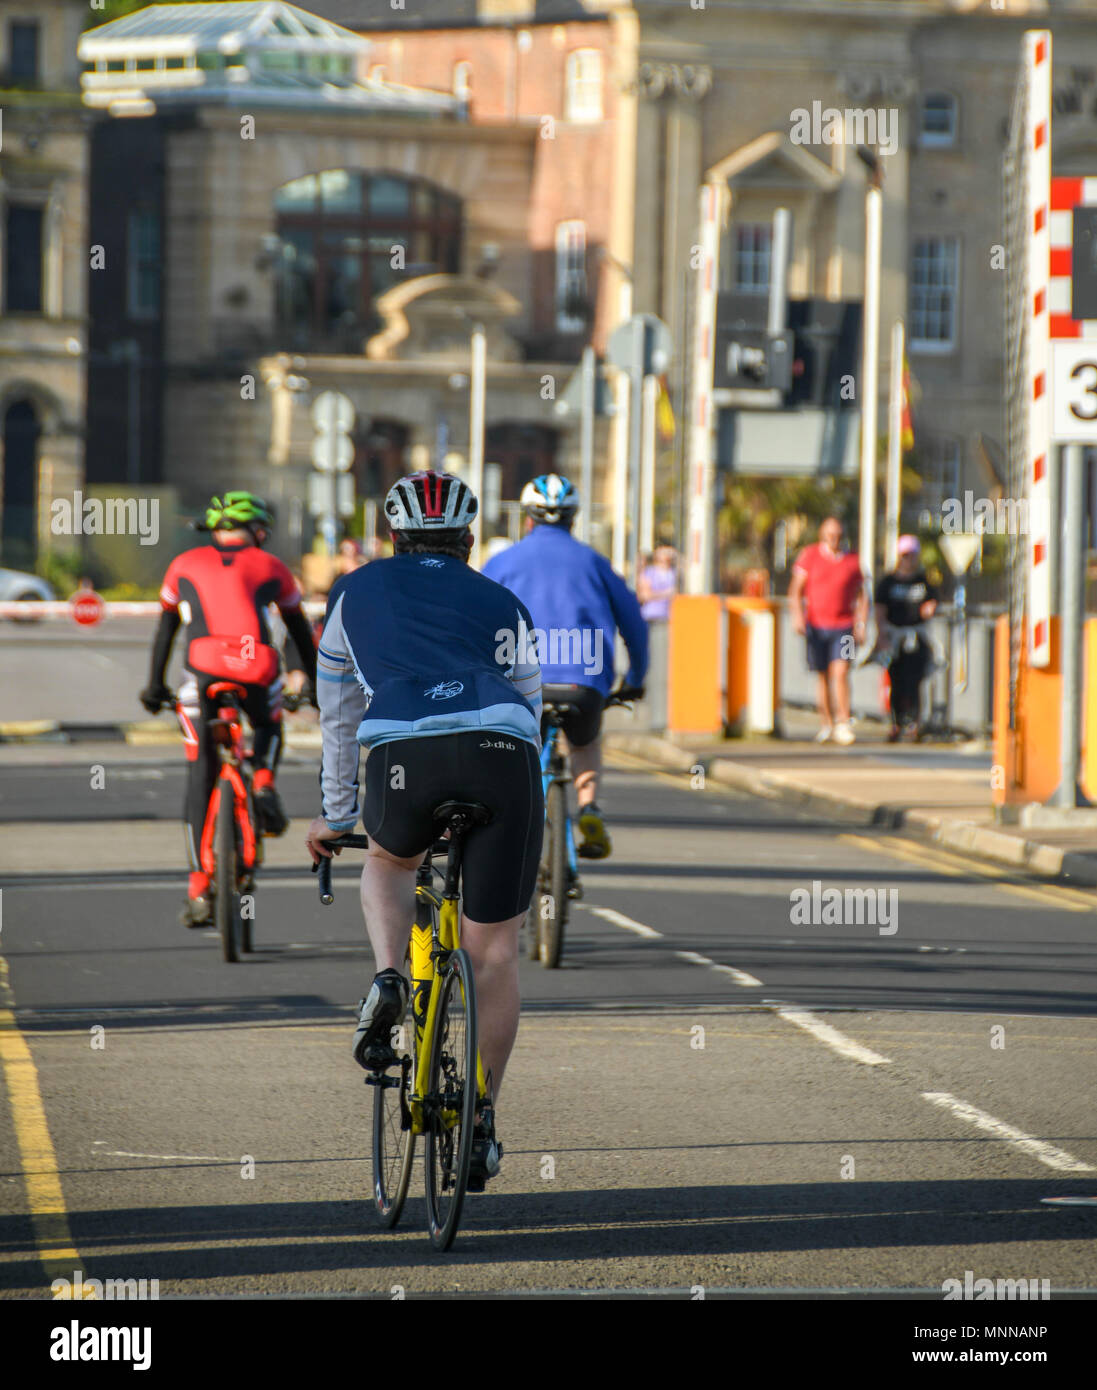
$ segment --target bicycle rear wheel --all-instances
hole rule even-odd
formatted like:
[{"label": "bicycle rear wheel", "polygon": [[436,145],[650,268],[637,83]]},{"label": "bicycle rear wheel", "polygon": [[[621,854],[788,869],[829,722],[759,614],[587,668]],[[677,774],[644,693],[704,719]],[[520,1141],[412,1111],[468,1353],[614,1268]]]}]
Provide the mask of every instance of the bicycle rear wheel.
[{"label": "bicycle rear wheel", "polygon": [[223,960],[234,964],[239,959],[241,927],[239,898],[237,892],[237,856],[234,788],[228,779],[221,781],[216,828],[216,915],[221,937]]},{"label": "bicycle rear wheel", "polygon": [[404,1053],[398,1066],[368,1079],[374,1093],[372,1148],[375,1210],[382,1225],[391,1229],[399,1221],[408,1191],[415,1149],[415,1137],[411,1127],[411,1116],[408,1104],[414,1070],[413,1055]]},{"label": "bicycle rear wheel", "polygon": [[539,905],[541,952],[542,963],[548,969],[558,968],[561,956],[568,905],[567,815],[566,785],[555,780],[549,785],[542,867],[543,873],[542,900]]},{"label": "bicycle rear wheel", "polygon": [[441,986],[431,1050],[425,1101],[426,1121],[426,1194],[431,1244],[438,1250],[448,1250],[455,1237],[467,1186],[474,1127],[477,1092],[477,1012],[471,961],[461,948],[451,954]]}]

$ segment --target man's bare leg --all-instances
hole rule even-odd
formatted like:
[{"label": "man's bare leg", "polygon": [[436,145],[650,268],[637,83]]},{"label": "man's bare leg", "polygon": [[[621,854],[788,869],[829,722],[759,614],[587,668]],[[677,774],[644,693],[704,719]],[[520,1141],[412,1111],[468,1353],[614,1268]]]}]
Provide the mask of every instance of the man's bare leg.
[{"label": "man's bare leg", "polygon": [[820,715],[824,728],[832,727],[834,721],[832,712],[831,697],[827,672],[817,673],[817,701]]},{"label": "man's bare leg", "polygon": [[479,1050],[485,1074],[491,1073],[492,1096],[497,1105],[504,1072],[518,1032],[520,1004],[518,960],[519,956],[519,929],[525,914],[498,923],[479,923],[462,916],[462,946],[467,950],[473,965],[478,1011]]},{"label": "man's bare leg", "polygon": [[410,859],[397,858],[383,849],[371,838],[361,877],[361,901],[367,932],[376,961],[377,973],[393,968],[406,976],[406,956],[415,909],[415,871],[422,862],[422,854]]},{"label": "man's bare leg", "polygon": [[850,663],[842,658],[829,663],[829,674],[834,690],[834,702],[837,709],[837,717],[839,722],[846,722],[850,721],[851,705],[849,671]]},{"label": "man's bare leg", "polygon": [[602,767],[601,740],[600,735],[589,744],[581,748],[571,747],[571,765],[578,806],[581,809],[597,800],[598,783]]}]

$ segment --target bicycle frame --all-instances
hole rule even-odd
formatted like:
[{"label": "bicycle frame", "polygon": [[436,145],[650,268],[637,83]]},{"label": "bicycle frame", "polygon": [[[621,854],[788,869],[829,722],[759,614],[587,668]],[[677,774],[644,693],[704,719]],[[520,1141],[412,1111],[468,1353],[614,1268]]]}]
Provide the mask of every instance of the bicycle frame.
[{"label": "bicycle frame", "polygon": [[249,807],[246,774],[247,759],[240,708],[237,701],[244,693],[240,687],[230,682],[220,682],[211,686],[208,693],[222,696],[225,702],[218,706],[217,718],[210,723],[209,735],[216,741],[219,757],[219,770],[212,789],[204,822],[200,848],[200,861],[204,872],[211,876],[216,872],[214,842],[221,783],[227,780],[233,788],[235,816],[240,835],[240,866],[249,875],[262,860],[261,839],[256,834]]},{"label": "bicycle frame", "polygon": [[[416,1070],[409,1100],[413,1134],[420,1135],[426,1131],[423,1109],[430,1055],[437,1023],[444,968],[450,954],[460,947],[460,917],[457,884],[460,861],[458,845],[451,841],[443,891],[440,895],[433,885],[433,869],[429,854],[418,872],[416,886],[417,919],[412,928],[410,944],[413,1025],[416,1030]],[[477,1096],[482,1100],[487,1094],[487,1086],[480,1055],[477,1049]],[[458,1121],[457,1113],[446,1112],[444,1118],[449,1128]],[[431,921],[420,921],[419,904],[425,907]],[[428,996],[425,1005],[421,1002],[425,992]],[[430,908],[436,909],[436,919]]]},{"label": "bicycle frame", "polygon": [[[554,782],[565,784],[572,782],[567,756],[557,747],[561,727],[550,715],[547,735],[541,753],[541,763],[544,801],[547,809],[549,786]],[[573,880],[578,878],[577,855],[571,816],[567,811],[565,818],[565,829],[569,874]]]}]

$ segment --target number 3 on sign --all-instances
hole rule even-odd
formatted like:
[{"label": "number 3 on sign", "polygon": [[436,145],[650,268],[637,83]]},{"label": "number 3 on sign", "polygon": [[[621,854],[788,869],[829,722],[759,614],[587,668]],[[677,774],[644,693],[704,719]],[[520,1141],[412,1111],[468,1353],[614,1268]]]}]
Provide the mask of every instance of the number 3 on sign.
[{"label": "number 3 on sign", "polygon": [[1059,443],[1097,443],[1097,341],[1057,341],[1052,343],[1052,438]]}]

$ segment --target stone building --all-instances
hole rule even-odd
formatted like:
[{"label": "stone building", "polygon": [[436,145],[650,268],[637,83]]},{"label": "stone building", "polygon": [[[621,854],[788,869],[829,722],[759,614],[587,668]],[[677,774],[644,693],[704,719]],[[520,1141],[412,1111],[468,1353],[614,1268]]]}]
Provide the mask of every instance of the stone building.
[{"label": "stone building", "polygon": [[481,322],[488,334],[486,459],[500,469],[490,481],[509,497],[521,478],[554,465],[560,432],[552,395],[571,368],[554,353],[559,343],[530,290],[537,274],[528,232],[538,130],[527,123],[470,124],[459,97],[368,75],[371,42],[293,6],[249,3],[210,7],[155,5],[87,32],[80,41],[85,102],[104,113],[95,135],[92,174],[92,236],[106,248],[106,268],[93,282],[95,359],[101,385],[89,400],[89,473],[99,481],[121,476],[119,440],[130,439],[128,476],[142,484],[167,483],[192,507],[221,486],[248,486],[280,499],[289,544],[311,534],[300,512],[311,474],[309,401],[326,388],[342,390],[355,406],[353,473],[359,498],[377,498],[403,469],[431,460],[460,469],[468,451],[470,333]]},{"label": "stone building", "polygon": [[80,102],[75,46],[87,7],[78,0],[0,0],[0,399],[0,565],[28,569],[39,559],[39,537],[49,535],[50,505],[55,496],[70,495],[82,480],[86,355],[88,117]]},{"label": "stone building", "polygon": [[[881,305],[881,431],[893,320],[906,321],[908,362],[916,385],[915,440],[925,484],[908,520],[970,487],[978,495],[997,486],[1003,448],[1004,273],[1001,161],[1025,28],[1050,27],[1055,53],[1054,173],[1097,173],[1097,4],[1089,0],[639,0],[478,0],[474,21],[462,0],[407,0],[401,11],[382,0],[315,0],[374,40],[376,74],[465,94],[473,123],[532,118],[567,92],[555,55],[583,46],[603,54],[605,87],[600,141],[613,151],[608,179],[588,180],[591,235],[583,272],[597,290],[596,344],[630,309],[658,314],[671,328],[678,349],[671,373],[672,400],[687,399],[700,191],[708,183],[726,189],[719,288],[737,322],[764,327],[773,217],[778,206],[791,211],[790,325],[835,335],[844,309],[858,313],[863,292],[866,170],[854,146],[874,140],[883,149],[884,185]],[[859,401],[839,403],[805,387],[778,411],[757,392],[725,389],[713,398],[721,417],[714,439],[719,473],[855,470]],[[552,156],[539,155],[544,178],[535,191],[544,245],[553,219],[568,216],[567,180],[552,177]],[[666,525],[678,525],[685,430],[678,431],[678,451],[663,454],[660,488]],[[815,112],[851,111],[850,137],[831,144]],[[508,75],[521,55],[543,55],[517,102]],[[818,444],[833,437],[840,404],[849,406],[839,451]],[[876,131],[863,123],[870,112],[880,119]],[[860,371],[856,348],[845,356]]]}]

